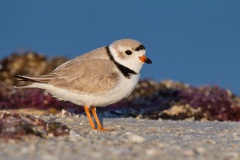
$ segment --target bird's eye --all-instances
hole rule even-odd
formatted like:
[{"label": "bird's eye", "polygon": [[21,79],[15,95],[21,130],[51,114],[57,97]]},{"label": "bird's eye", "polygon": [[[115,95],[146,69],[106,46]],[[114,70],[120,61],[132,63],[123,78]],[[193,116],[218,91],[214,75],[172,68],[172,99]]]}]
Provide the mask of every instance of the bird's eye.
[{"label": "bird's eye", "polygon": [[128,50],[124,52],[128,55],[131,55],[133,53],[129,50]]}]

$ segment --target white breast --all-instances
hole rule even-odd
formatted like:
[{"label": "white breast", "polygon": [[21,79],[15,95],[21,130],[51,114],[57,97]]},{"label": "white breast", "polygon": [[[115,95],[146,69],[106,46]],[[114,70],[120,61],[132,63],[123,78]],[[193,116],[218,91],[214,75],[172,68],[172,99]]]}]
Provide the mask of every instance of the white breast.
[{"label": "white breast", "polygon": [[118,85],[114,88],[108,92],[107,92],[104,94],[97,100],[95,100],[100,102],[103,101],[102,104],[98,104],[97,106],[103,106],[111,104],[116,102],[122,99],[127,97],[132,92],[136,85],[139,80],[140,74],[136,75],[132,75],[130,79],[128,79],[122,76]]},{"label": "white breast", "polygon": [[137,83],[139,80],[140,74],[134,75],[132,75],[130,79],[125,78],[121,73],[121,75],[120,80],[117,86],[110,90],[102,94],[86,93],[76,92],[70,91],[66,89],[60,88],[58,88],[52,85],[40,83],[34,83],[28,87],[32,87],[44,89],[50,93],[55,97],[61,100],[68,101],[69,101],[75,104],[83,106],[105,106],[116,102],[128,96],[132,91],[135,87]]}]

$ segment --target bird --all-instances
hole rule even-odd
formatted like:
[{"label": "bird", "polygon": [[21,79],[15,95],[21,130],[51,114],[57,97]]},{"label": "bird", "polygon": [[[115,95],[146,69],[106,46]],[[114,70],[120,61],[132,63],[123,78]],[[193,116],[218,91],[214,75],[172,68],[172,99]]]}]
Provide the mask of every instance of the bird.
[{"label": "bird", "polygon": [[[15,77],[19,80],[27,81],[31,84],[20,86],[14,86],[17,88],[37,88],[45,90],[58,100],[69,101],[76,105],[83,106],[90,125],[93,130],[106,131],[109,129],[104,128],[98,117],[96,110],[96,107],[104,107],[117,102],[129,96],[129,95],[133,90],[138,82],[140,77],[140,72],[144,63],[151,64],[152,62],[146,55],[146,50],[143,44],[136,40],[127,38],[115,41],[109,45],[98,48],[77,57],[62,64],[50,73],[44,75],[36,76],[16,75]],[[98,126],[96,128],[93,118]],[[92,120],[91,112],[93,116]]]}]

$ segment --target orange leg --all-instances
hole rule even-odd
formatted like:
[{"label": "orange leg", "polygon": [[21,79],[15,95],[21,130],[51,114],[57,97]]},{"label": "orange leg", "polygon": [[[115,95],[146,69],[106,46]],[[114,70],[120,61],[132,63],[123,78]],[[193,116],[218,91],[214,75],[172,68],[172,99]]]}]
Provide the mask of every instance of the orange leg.
[{"label": "orange leg", "polygon": [[106,131],[106,129],[104,129],[97,115],[96,111],[96,107],[92,107],[91,110],[92,113],[98,126],[98,130],[102,131]]},{"label": "orange leg", "polygon": [[85,111],[90,124],[92,129],[96,130],[96,128],[91,116],[89,110],[88,106],[84,106]]}]

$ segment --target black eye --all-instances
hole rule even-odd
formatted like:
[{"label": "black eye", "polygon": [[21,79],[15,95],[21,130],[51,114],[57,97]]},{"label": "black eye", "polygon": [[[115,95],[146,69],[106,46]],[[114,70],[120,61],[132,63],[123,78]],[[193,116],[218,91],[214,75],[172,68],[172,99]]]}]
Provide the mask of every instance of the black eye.
[{"label": "black eye", "polygon": [[131,55],[133,53],[129,50],[128,50],[124,52],[128,55]]}]

